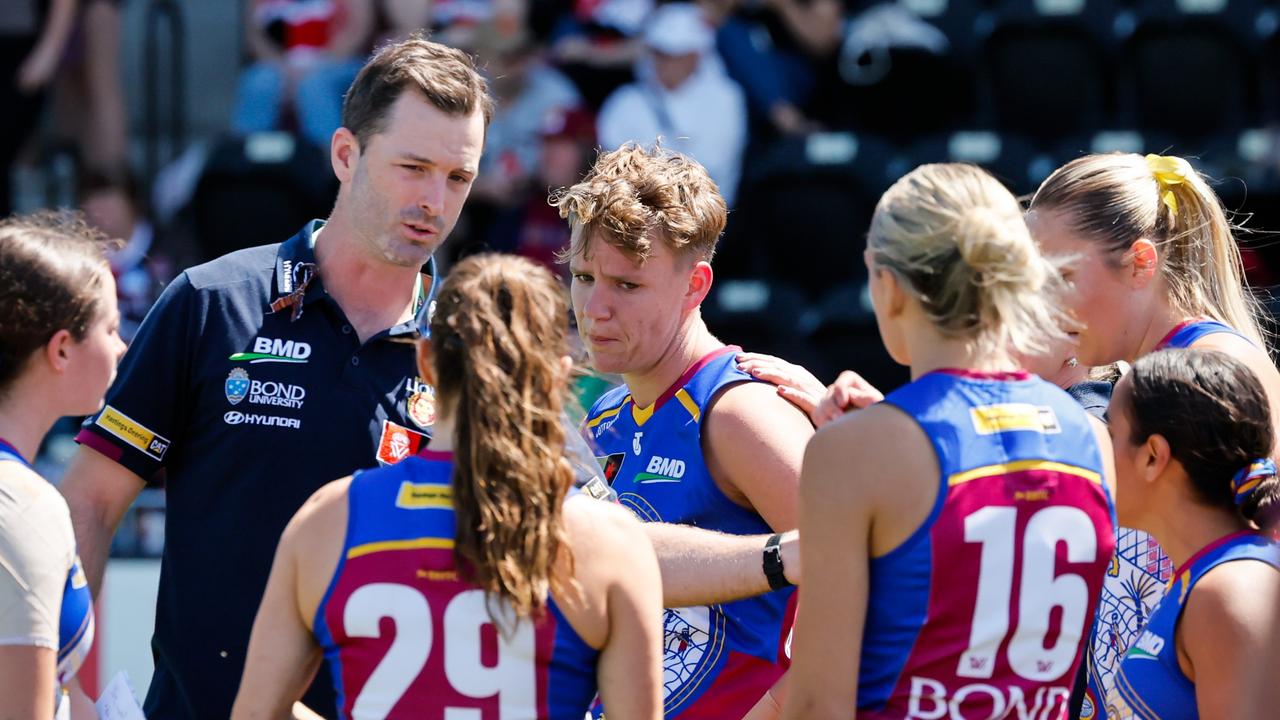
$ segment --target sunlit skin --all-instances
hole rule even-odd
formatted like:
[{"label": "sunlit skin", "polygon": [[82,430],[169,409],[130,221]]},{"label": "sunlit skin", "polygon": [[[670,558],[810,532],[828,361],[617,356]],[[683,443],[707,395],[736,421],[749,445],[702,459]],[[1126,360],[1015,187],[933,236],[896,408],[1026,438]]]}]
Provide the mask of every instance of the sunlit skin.
[{"label": "sunlit skin", "polygon": [[348,216],[343,224],[369,255],[382,262],[404,267],[420,268],[454,228],[476,176],[484,139],[484,116],[478,111],[466,116],[447,114],[413,91],[407,89],[393,104],[382,131],[371,135],[363,147],[351,132],[341,127],[333,138],[334,170],[343,184],[338,203]]},{"label": "sunlit skin", "polygon": [[701,320],[698,307],[711,285],[712,273],[709,263],[678,256],[662,242],[654,242],[652,253],[642,265],[606,242],[588,238],[584,250],[570,259],[572,301],[579,331],[591,363],[597,371],[623,375],[639,405],[646,406],[682,374],[690,362],[723,345],[706,331],[694,332]]},{"label": "sunlit skin", "polygon": [[114,380],[118,364],[127,347],[119,335],[120,320],[114,278],[103,268],[94,317],[82,339],[68,345],[68,363],[65,382],[72,386],[66,396],[75,403],[65,414],[88,415],[102,409],[104,393]]},{"label": "sunlit skin", "polygon": [[[1082,364],[1093,366],[1107,365],[1118,360],[1132,361],[1154,347],[1167,331],[1163,317],[1157,318],[1161,295],[1154,251],[1116,254],[1075,231],[1064,213],[1049,211],[1033,211],[1027,214],[1028,226],[1044,254],[1063,263],[1061,272],[1072,287],[1064,299],[1064,304],[1081,326],[1074,336],[1078,344],[1077,357]],[[1152,247],[1149,242],[1143,241],[1134,247],[1140,251]],[[1171,328],[1180,318],[1167,323]]]},{"label": "sunlit skin", "polygon": [[[1160,276],[1160,250],[1149,240],[1137,237],[1125,254],[1108,253],[1104,247],[1075,231],[1064,213],[1033,211],[1026,215],[1029,229],[1045,255],[1064,261],[1063,273],[1073,286],[1064,302],[1082,326],[1077,336],[1077,357],[1082,365],[1101,366],[1121,360],[1131,363],[1155,350],[1170,331],[1186,320],[1196,319],[1170,307],[1168,285]],[[1194,342],[1194,348],[1219,350],[1245,362],[1261,381],[1271,401],[1273,421],[1280,427],[1280,377],[1267,353],[1243,338],[1230,333],[1215,333]],[[1272,451],[1272,458],[1280,460],[1280,447]]]}]

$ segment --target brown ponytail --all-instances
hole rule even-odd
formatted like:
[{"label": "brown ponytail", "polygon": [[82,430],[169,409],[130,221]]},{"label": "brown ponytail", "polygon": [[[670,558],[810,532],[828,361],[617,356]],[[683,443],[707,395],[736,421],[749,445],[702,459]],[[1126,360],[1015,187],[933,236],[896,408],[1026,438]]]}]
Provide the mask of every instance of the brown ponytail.
[{"label": "brown ponytail", "polygon": [[430,327],[439,402],[453,416],[455,433],[453,489],[457,525],[455,555],[461,574],[494,597],[510,602],[520,618],[543,612],[548,591],[565,591],[572,582],[556,572],[561,562],[572,561],[562,525],[562,507],[574,475],[565,454],[565,430],[560,420],[568,381],[560,360],[567,352],[567,303],[563,289],[546,269],[520,257],[482,254],[465,259],[452,270],[442,288]]}]

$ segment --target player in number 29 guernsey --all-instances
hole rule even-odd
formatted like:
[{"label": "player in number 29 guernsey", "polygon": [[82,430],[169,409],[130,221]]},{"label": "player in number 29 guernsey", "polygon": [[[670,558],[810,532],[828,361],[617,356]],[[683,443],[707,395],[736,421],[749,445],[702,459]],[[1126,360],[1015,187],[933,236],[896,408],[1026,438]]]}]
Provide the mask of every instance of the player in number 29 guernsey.
[{"label": "player in number 29 guernsey", "polygon": [[627,720],[658,720],[661,715],[660,578],[656,558],[639,522],[623,509],[570,491],[574,473],[566,457],[561,403],[569,378],[566,299],[549,271],[517,257],[477,256],[458,264],[442,288],[434,316],[420,321],[419,372],[436,388],[437,418],[428,448],[400,462],[326,485],[302,508],[285,531],[253,632],[234,719],[284,715],[306,687],[322,653],[332,667],[340,717],[360,720],[403,718],[434,720],[581,720],[598,693]]},{"label": "player in number 29 guernsey", "polygon": [[856,706],[859,719],[968,720],[996,718],[1064,718],[1084,643],[1114,546],[1114,514],[1109,487],[1110,446],[1104,429],[1063,391],[1019,368],[1015,359],[1060,338],[1066,319],[1052,302],[1059,276],[1039,255],[1028,234],[1016,200],[993,178],[971,165],[926,165],[905,176],[881,198],[872,223],[866,255],[879,330],[892,357],[911,367],[913,382],[889,394],[883,402],[822,428],[808,447],[802,478],[801,526],[804,586],[823,589],[803,596],[796,624],[790,692],[782,711],[786,720],[848,718]]}]

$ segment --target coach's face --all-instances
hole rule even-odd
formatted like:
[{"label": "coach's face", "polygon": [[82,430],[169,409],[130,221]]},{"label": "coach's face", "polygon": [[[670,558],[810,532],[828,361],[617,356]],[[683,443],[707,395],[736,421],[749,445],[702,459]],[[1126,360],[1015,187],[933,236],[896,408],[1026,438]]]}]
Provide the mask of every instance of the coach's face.
[{"label": "coach's face", "polygon": [[650,256],[642,265],[614,246],[597,239],[587,239],[583,250],[570,259],[572,301],[580,335],[589,355],[592,366],[599,372],[636,375],[649,371],[676,349],[684,322],[704,298],[711,282],[711,270],[708,263],[676,255],[663,241],[655,241]]},{"label": "coach's face", "polygon": [[453,229],[476,175],[484,139],[484,117],[479,110],[467,116],[446,114],[414,91],[404,91],[391,107],[382,131],[372,135],[363,147],[343,128],[335,136],[335,155],[344,133],[355,147],[348,149],[350,161],[336,171],[346,187],[356,233],[372,255],[385,262],[400,266],[421,266]]}]

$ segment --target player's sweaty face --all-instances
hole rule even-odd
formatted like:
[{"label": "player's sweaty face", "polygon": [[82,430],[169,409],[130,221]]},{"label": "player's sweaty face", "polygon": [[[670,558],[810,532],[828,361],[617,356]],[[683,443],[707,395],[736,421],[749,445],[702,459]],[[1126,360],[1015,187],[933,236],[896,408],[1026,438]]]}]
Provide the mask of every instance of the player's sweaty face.
[{"label": "player's sweaty face", "polygon": [[456,222],[477,173],[484,137],[484,119],[480,111],[464,116],[446,114],[413,92],[406,91],[393,104],[382,132],[372,135],[362,150],[350,190],[359,226],[370,250],[388,264],[419,267],[441,245]]},{"label": "player's sweaty face", "polygon": [[677,338],[682,318],[682,304],[689,287],[690,271],[663,242],[656,242],[652,253],[643,265],[638,264],[626,254],[606,242],[588,238],[584,251],[573,256],[570,262],[572,276],[571,294],[579,331],[594,368],[603,373],[640,374],[656,366],[672,348]]}]

